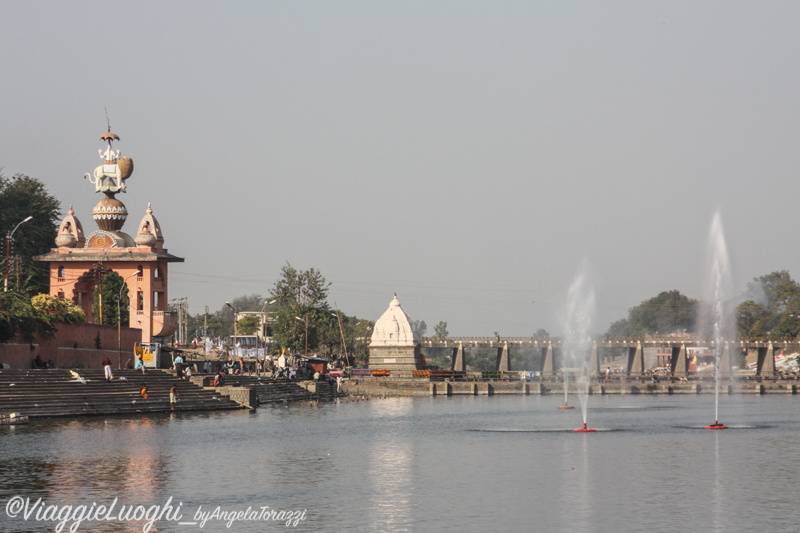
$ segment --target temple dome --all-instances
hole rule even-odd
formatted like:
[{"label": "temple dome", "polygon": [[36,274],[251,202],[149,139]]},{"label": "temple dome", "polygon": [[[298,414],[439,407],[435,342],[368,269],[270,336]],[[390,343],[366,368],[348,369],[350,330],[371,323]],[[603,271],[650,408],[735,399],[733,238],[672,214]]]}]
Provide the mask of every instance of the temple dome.
[{"label": "temple dome", "polygon": [[417,332],[410,318],[401,307],[400,302],[395,295],[388,308],[376,322],[374,326],[370,347],[383,346],[415,346],[420,343]]},{"label": "temple dome", "polygon": [[140,223],[135,240],[136,244],[141,247],[159,247],[163,246],[164,239],[161,230],[160,225],[154,215],[150,203],[148,203],[148,207],[145,215]]},{"label": "temple dome", "polygon": [[83,228],[81,223],[74,215],[73,207],[71,204],[67,216],[60,224],[55,242],[59,248],[68,248],[83,247],[85,240]]}]

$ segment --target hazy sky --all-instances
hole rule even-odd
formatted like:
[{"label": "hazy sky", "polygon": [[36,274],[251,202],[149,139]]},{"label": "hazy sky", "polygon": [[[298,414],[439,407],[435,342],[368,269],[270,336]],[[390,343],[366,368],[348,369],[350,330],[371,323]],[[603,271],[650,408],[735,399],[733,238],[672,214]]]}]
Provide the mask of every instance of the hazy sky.
[{"label": "hazy sky", "polygon": [[693,298],[702,297],[708,230],[715,211],[720,211],[737,291],[754,277],[785,268],[795,276],[800,253],[791,205],[796,203],[800,162],[800,2],[493,2],[198,2],[0,2],[0,118],[0,166],[5,174],[24,173],[44,181],[66,210],[72,204],[87,233],[96,229],[90,209],[102,197],[82,175],[98,166],[106,107],[122,154],[133,157],[136,168],[122,199],[131,215],[123,231],[133,234],[150,201],[171,252],[187,262],[170,266],[170,298],[188,297],[191,313],[213,310],[239,295],[269,292],[286,261],[300,269],[317,267],[331,283],[330,302],[349,314],[377,320],[396,291],[406,313],[430,326],[443,319],[452,335],[529,335],[541,327],[558,334],[569,287],[586,262],[598,303],[594,329],[602,331],[639,302],[674,288]]}]

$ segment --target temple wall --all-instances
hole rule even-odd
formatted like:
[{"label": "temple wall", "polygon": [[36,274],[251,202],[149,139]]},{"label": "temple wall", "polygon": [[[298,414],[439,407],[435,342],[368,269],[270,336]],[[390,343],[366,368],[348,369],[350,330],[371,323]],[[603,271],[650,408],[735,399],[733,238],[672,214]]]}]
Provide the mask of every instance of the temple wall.
[{"label": "temple wall", "polygon": [[[16,369],[27,369],[32,367],[32,362],[38,354],[43,361],[52,360],[57,368],[101,368],[101,362],[107,357],[111,359],[115,368],[119,366],[118,327],[94,324],[60,324],[54,337],[50,339],[36,338],[30,343],[17,336],[6,343],[0,343],[0,363],[7,364]],[[122,362],[123,367],[133,357],[133,344],[142,342],[142,329],[122,327],[120,331]]]}]

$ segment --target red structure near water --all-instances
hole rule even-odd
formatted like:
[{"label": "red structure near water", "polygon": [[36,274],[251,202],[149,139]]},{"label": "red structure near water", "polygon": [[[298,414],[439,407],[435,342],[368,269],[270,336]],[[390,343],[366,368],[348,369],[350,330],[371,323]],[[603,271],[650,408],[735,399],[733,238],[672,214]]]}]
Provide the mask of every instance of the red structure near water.
[{"label": "red structure near water", "polygon": [[705,429],[728,429],[728,427],[721,424],[719,422],[715,420],[715,423],[711,425],[705,427]]},{"label": "red structure near water", "polygon": [[574,430],[574,432],[596,432],[596,430],[594,429],[587,428],[587,425],[588,424],[584,423],[582,428]]}]

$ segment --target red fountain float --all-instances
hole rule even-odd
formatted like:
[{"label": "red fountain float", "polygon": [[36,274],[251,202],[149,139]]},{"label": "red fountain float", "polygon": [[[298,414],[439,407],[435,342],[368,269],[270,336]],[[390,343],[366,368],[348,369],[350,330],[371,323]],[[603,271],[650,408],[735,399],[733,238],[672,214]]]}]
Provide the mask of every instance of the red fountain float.
[{"label": "red fountain float", "polygon": [[705,427],[705,429],[713,429],[717,430],[722,429],[728,429],[728,427],[722,424],[715,420],[715,423],[711,425]]},{"label": "red fountain float", "polygon": [[565,402],[564,405],[558,406],[558,409],[574,409],[574,407],[573,406],[569,406],[567,402]]},{"label": "red fountain float", "polygon": [[596,430],[595,429],[587,428],[587,424],[585,423],[584,423],[582,428],[574,430],[574,432],[596,432]]}]

